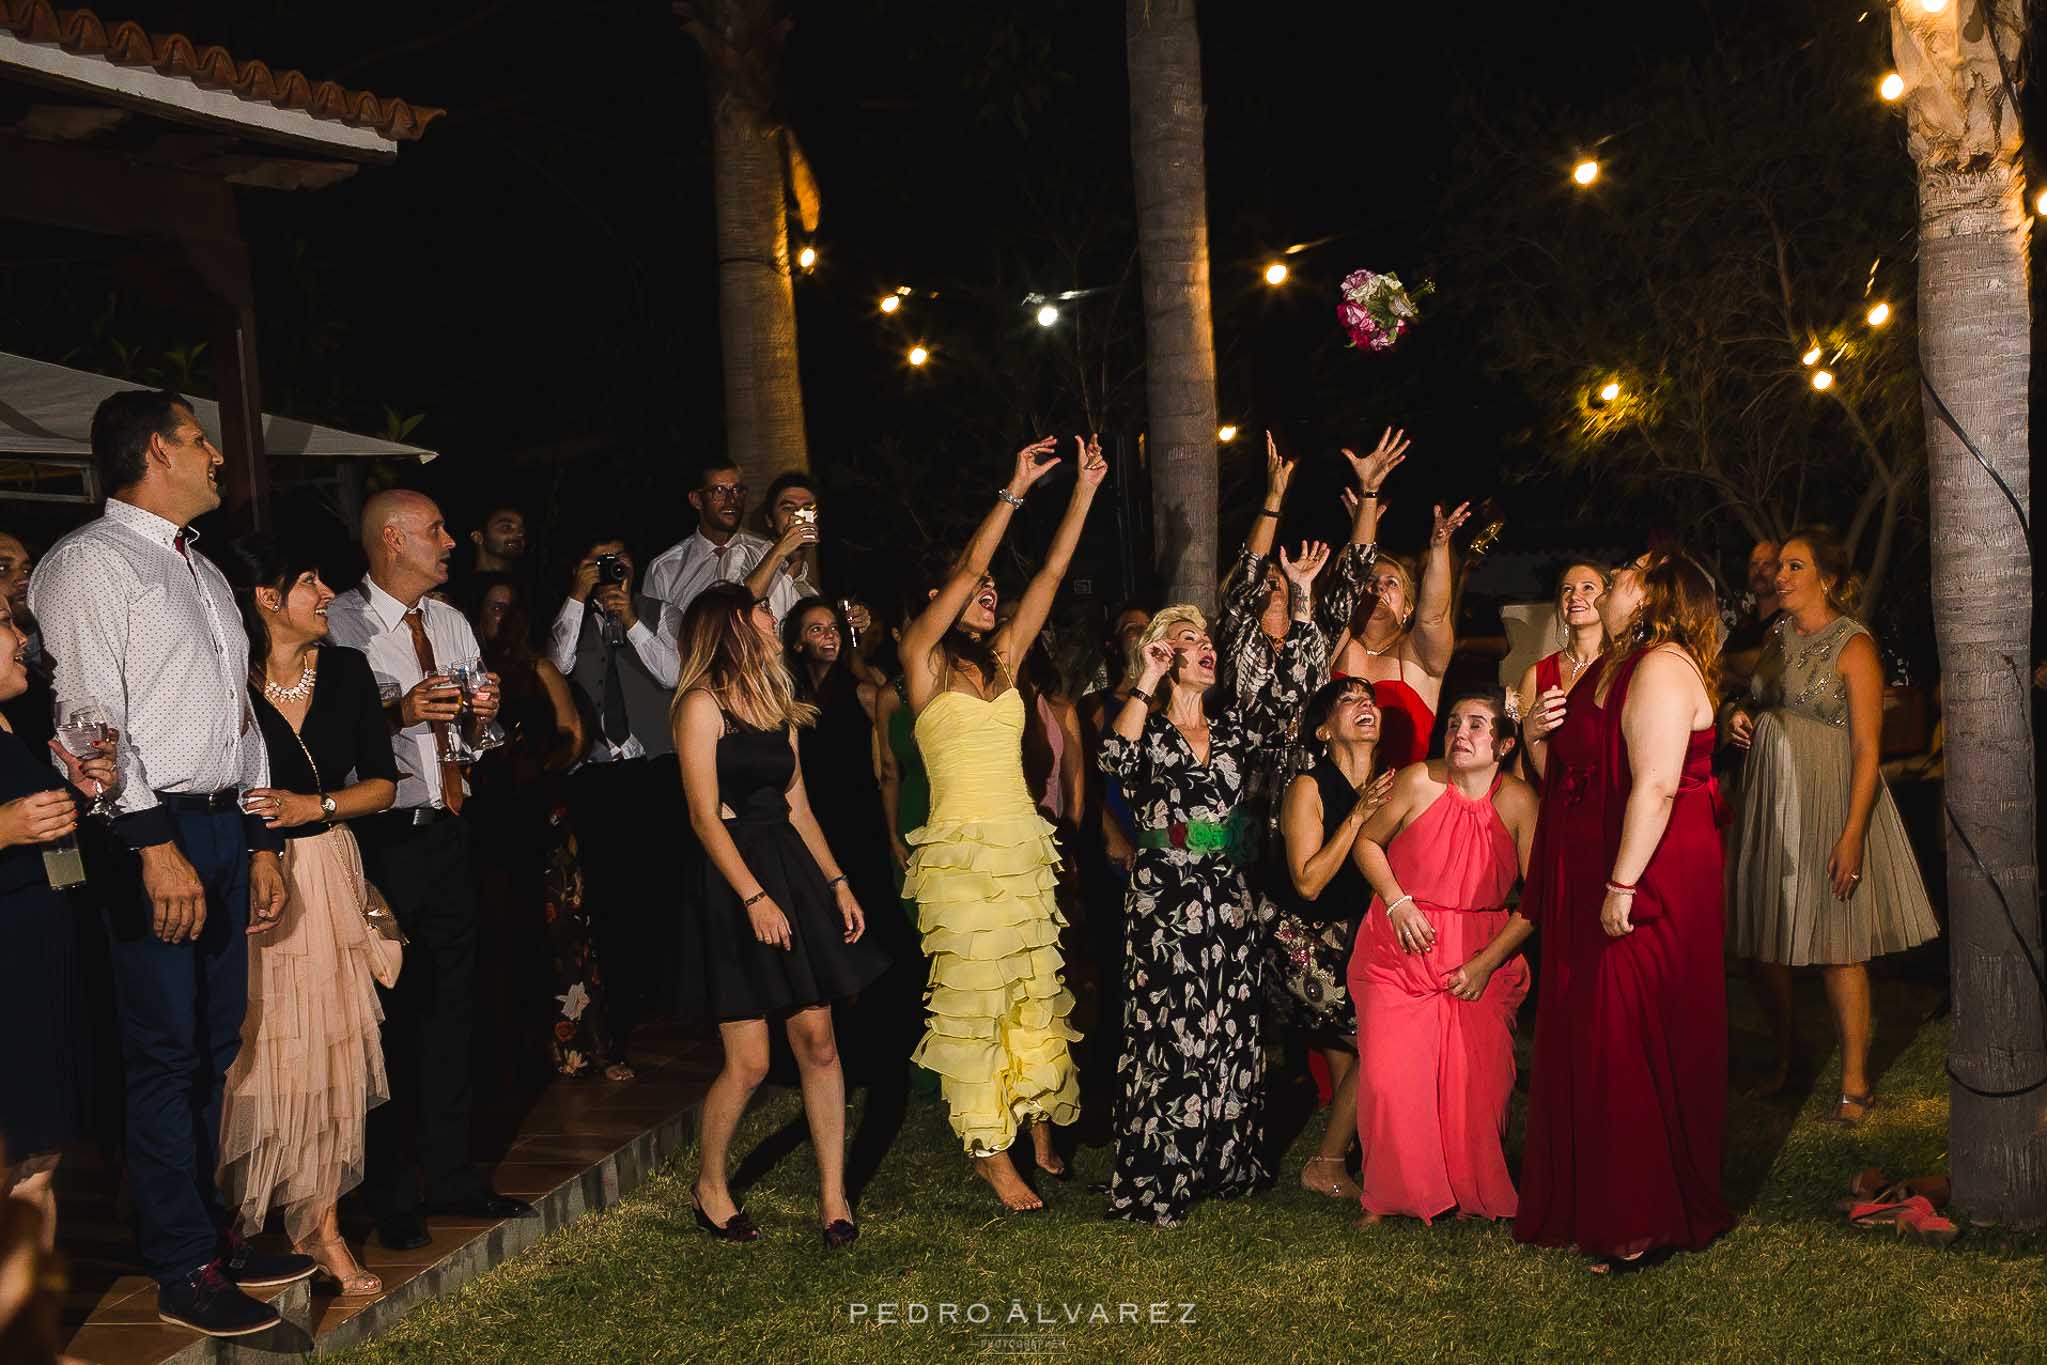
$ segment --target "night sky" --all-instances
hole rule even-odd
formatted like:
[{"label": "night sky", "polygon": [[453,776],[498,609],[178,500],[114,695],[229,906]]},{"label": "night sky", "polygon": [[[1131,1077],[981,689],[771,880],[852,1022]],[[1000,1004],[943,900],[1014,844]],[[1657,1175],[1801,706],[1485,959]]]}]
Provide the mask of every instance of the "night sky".
[{"label": "night sky", "polygon": [[[255,253],[266,407],[379,432],[385,411],[426,414],[412,437],[447,457],[415,476],[464,523],[504,492],[526,503],[554,552],[592,519],[622,526],[648,556],[686,531],[689,470],[722,439],[708,128],[702,57],[662,2],[556,6],[440,0],[336,6],[280,3],[135,5],[101,12],[452,112],[389,164],[317,193],[242,192],[245,225]],[[819,270],[796,283],[811,460],[842,514],[841,563],[879,573],[910,533],[868,473],[910,467],[978,487],[999,478],[1012,449],[1044,430],[1134,438],[1144,419],[1122,5],[1093,0],[977,6],[921,0],[797,4],[785,70],[789,115],[823,190]],[[1649,20],[1640,4],[1295,7],[1213,2],[1202,8],[1211,244],[1221,414],[1246,432],[1226,453],[1224,541],[1242,533],[1230,495],[1256,475],[1260,427],[1317,461],[1326,502],[1337,444],[1370,441],[1384,423],[1406,424],[1417,444],[1393,491],[1392,541],[1419,541],[1431,499],[1502,495],[1516,518],[1561,519],[1584,492],[1557,483],[1505,490],[1501,471],[1529,458],[1521,399],[1481,371],[1468,322],[1428,324],[1386,357],[1348,352],[1334,317],[1337,279],[1360,265],[1422,279],[1434,273],[1462,98],[1506,112],[1531,99],[1592,107],[1615,77],[1708,40],[1711,24],[1741,23],[1745,6],[1724,3]],[[1047,333],[1022,305],[1025,293],[1099,287]],[[1578,146],[1528,147],[1528,175],[1565,177]],[[9,344],[57,359],[76,342],[59,321]],[[1335,237],[1290,259],[1294,278],[1275,292],[1258,275],[1281,247]],[[898,283],[939,294],[884,320],[874,302]],[[914,374],[901,361],[911,339],[931,345],[933,365]],[[83,304],[107,286],[85,270],[71,284]],[[1083,398],[1073,327],[1091,361]],[[139,332],[178,325],[133,313]],[[1612,131],[1588,124],[1580,146]]]}]

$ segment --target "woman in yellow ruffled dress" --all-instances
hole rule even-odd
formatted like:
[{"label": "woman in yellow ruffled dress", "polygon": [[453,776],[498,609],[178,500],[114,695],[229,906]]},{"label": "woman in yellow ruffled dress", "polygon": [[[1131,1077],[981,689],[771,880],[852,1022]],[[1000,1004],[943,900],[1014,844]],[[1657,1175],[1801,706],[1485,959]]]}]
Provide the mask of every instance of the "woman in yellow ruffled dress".
[{"label": "woman in yellow ruffled dress", "polygon": [[907,698],[931,787],[928,823],[910,833],[904,895],[917,899],[923,950],[931,960],[927,1027],[913,1060],[938,1074],[950,1121],[979,1174],[1013,1212],[1043,1208],[1008,1155],[1018,1131],[1029,1125],[1037,1167],[1058,1178],[1067,1175],[1048,1126],[1076,1120],[1080,1096],[1068,1045],[1081,1037],[1067,1021],[1075,1001],[1063,982],[1058,938],[1065,921],[1056,904],[1058,853],[1051,826],[1038,814],[1021,765],[1025,712],[1014,679],[1015,664],[1042,629],[1107,466],[1097,442],[1078,439],[1078,468],[1073,493],[1041,567],[1007,625],[996,627],[997,592],[986,570],[1024,495],[1060,463],[1052,437],[1019,451],[1014,473],[941,588],[900,637]]}]

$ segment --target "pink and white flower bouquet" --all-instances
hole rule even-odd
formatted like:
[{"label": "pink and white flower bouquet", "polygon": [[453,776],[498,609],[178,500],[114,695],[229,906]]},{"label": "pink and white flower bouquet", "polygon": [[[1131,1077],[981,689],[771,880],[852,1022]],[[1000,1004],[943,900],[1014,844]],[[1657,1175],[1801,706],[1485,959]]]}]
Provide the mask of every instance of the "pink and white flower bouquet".
[{"label": "pink and white flower bouquet", "polygon": [[1339,317],[1350,338],[1350,344],[1357,349],[1379,351],[1390,349],[1419,316],[1415,298],[1428,295],[1433,286],[1426,284],[1411,292],[1395,274],[1359,269],[1346,276],[1341,283]]}]

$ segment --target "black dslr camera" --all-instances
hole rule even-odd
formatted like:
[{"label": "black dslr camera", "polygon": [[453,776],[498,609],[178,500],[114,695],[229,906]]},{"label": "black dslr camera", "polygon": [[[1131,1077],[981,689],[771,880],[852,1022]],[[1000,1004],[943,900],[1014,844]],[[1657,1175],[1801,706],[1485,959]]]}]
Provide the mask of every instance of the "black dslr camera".
[{"label": "black dslr camera", "polygon": [[608,587],[622,585],[627,581],[628,573],[625,563],[618,555],[604,554],[596,557],[597,586]]}]

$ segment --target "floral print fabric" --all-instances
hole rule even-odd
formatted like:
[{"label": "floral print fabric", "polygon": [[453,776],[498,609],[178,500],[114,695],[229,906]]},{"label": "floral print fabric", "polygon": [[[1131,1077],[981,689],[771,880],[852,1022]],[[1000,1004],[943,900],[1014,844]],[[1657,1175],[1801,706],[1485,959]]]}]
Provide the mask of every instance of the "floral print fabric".
[{"label": "floral print fabric", "polygon": [[[1126,899],[1124,1043],[1117,1067],[1119,1090],[1114,1112],[1115,1166],[1110,1185],[1110,1216],[1177,1225],[1197,1197],[1245,1194],[1272,1183],[1261,1158],[1263,1057],[1260,1023],[1264,994],[1260,932],[1243,872],[1232,852],[1145,846],[1136,858]],[[1123,785],[1140,831],[1167,831],[1192,823],[1226,825],[1245,797],[1254,758],[1264,741],[1284,726],[1283,714],[1263,699],[1234,705],[1210,721],[1209,754],[1204,764],[1164,713],[1150,716],[1138,741],[1106,735],[1101,768]],[[1282,670],[1296,668],[1313,626],[1296,623],[1276,654]]]}]

